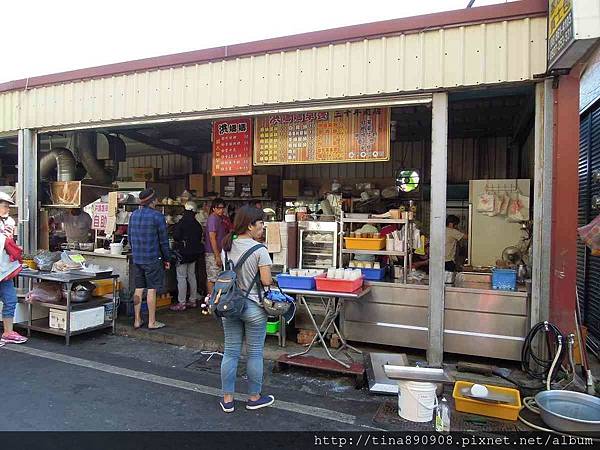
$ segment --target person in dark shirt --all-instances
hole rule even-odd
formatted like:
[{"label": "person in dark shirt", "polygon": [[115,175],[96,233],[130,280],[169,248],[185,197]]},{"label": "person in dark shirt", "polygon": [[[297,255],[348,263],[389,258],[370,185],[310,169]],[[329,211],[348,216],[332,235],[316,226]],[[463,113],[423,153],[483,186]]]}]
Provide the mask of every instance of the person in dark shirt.
[{"label": "person in dark shirt", "polygon": [[147,289],[147,301],[149,317],[148,324],[148,329],[156,329],[165,327],[163,323],[156,321],[156,298],[157,292],[163,289],[165,274],[165,269],[169,270],[171,255],[169,245],[166,222],[164,215],[155,209],[157,202],[155,191],[151,189],[146,189],[139,194],[141,207],[132,213],[129,223],[128,237],[131,246],[134,266],[135,291],[133,298],[135,314],[134,328],[140,328],[143,324],[141,316],[141,306],[144,289]]},{"label": "person in dark shirt", "polygon": [[[176,243],[178,256],[176,265],[178,288],[178,304],[171,306],[170,310],[177,311],[184,311],[188,308],[196,308],[198,297],[196,270],[196,263],[198,259],[204,252],[204,246],[202,240],[203,229],[199,222],[195,218],[197,207],[194,202],[189,201],[185,205],[185,210],[180,221],[175,226],[173,230],[173,237]],[[190,289],[189,296],[189,300],[186,304],[187,284]]]}]

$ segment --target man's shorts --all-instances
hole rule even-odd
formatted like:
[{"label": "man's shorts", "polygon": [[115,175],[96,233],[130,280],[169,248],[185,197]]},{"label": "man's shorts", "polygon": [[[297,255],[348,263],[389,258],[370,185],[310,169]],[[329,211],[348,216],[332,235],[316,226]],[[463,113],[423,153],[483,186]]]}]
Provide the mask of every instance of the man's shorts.
[{"label": "man's shorts", "polygon": [[158,260],[150,264],[134,264],[134,274],[135,288],[139,289],[143,288],[150,289],[155,289],[160,292],[164,288],[165,274],[165,270],[162,260]]},{"label": "man's shorts", "polygon": [[206,253],[205,256],[206,272],[208,281],[214,283],[216,282],[219,275],[223,270],[222,267],[219,267],[216,262],[214,253]]}]

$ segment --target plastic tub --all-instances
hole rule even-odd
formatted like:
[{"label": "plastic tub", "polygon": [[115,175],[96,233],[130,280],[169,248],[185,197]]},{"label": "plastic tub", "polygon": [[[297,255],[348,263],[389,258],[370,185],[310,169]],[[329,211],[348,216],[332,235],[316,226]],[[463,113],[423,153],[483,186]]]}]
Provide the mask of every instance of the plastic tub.
[{"label": "plastic tub", "polygon": [[278,319],[277,321],[270,322],[272,321],[267,321],[266,326],[266,333],[269,334],[275,334],[279,332],[280,326],[280,322]]},{"label": "plastic tub", "polygon": [[354,292],[358,290],[362,287],[364,279],[362,277],[356,280],[331,279],[327,278],[327,274],[323,274],[315,277],[316,287],[318,291],[339,292],[350,293]]},{"label": "plastic tub", "polygon": [[276,277],[279,288],[285,289],[290,289],[311,290],[315,290],[315,277],[301,276],[293,276],[284,274],[280,274]]},{"label": "plastic tub", "polygon": [[345,245],[345,249],[366,250],[380,250],[385,249],[386,245],[386,238],[354,238],[344,237]]},{"label": "plastic tub", "polygon": [[113,255],[121,255],[123,251],[123,244],[121,243],[111,243],[110,246],[110,254]]},{"label": "plastic tub", "polygon": [[376,269],[372,268],[361,268],[361,271],[365,280],[371,280],[376,281],[381,280],[384,278],[385,274],[385,268]]},{"label": "plastic tub", "polygon": [[466,387],[470,388],[474,383],[462,381],[456,381],[453,392],[453,397],[455,400],[455,407],[457,411],[498,418],[506,420],[516,421],[522,406],[519,392],[517,389],[507,388],[491,385],[484,385],[490,393],[494,393],[509,397],[513,399],[512,404],[492,403],[461,396],[461,390]]},{"label": "plastic tub", "polygon": [[515,291],[517,282],[517,271],[513,269],[492,269],[492,288],[496,290],[502,290]]}]

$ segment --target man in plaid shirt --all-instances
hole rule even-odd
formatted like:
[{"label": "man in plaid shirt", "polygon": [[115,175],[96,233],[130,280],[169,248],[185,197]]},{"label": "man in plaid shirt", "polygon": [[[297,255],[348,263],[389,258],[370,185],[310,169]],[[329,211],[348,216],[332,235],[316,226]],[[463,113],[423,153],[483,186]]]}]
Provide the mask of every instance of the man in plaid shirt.
[{"label": "man in plaid shirt", "polygon": [[156,300],[157,290],[162,290],[164,284],[165,270],[170,268],[170,262],[171,257],[168,238],[166,222],[164,215],[155,209],[157,203],[156,194],[153,189],[146,189],[139,194],[141,207],[132,213],[129,223],[128,235],[133,257],[134,268],[135,290],[133,299],[134,303],[135,317],[134,328],[140,328],[143,324],[141,314],[141,306],[144,289],[147,289],[147,301],[149,317],[148,324],[149,329],[164,328],[164,324],[156,321]]}]

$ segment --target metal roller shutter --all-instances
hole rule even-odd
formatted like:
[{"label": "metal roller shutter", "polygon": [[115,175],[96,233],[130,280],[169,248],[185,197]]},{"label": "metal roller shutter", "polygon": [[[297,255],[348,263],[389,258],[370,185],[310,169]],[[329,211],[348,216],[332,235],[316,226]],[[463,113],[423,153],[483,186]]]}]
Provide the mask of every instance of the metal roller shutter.
[{"label": "metal roller shutter", "polygon": [[[600,195],[600,183],[592,181],[592,173],[596,170],[600,170],[600,101],[581,118],[580,127],[579,185],[580,190],[579,199],[579,222],[580,226],[588,223],[596,217],[600,212],[591,208],[591,200],[593,196]],[[586,247],[579,243],[578,250],[578,265],[577,272],[581,306],[584,322],[590,332],[590,338],[596,345],[600,345],[600,256],[591,256]]]}]

